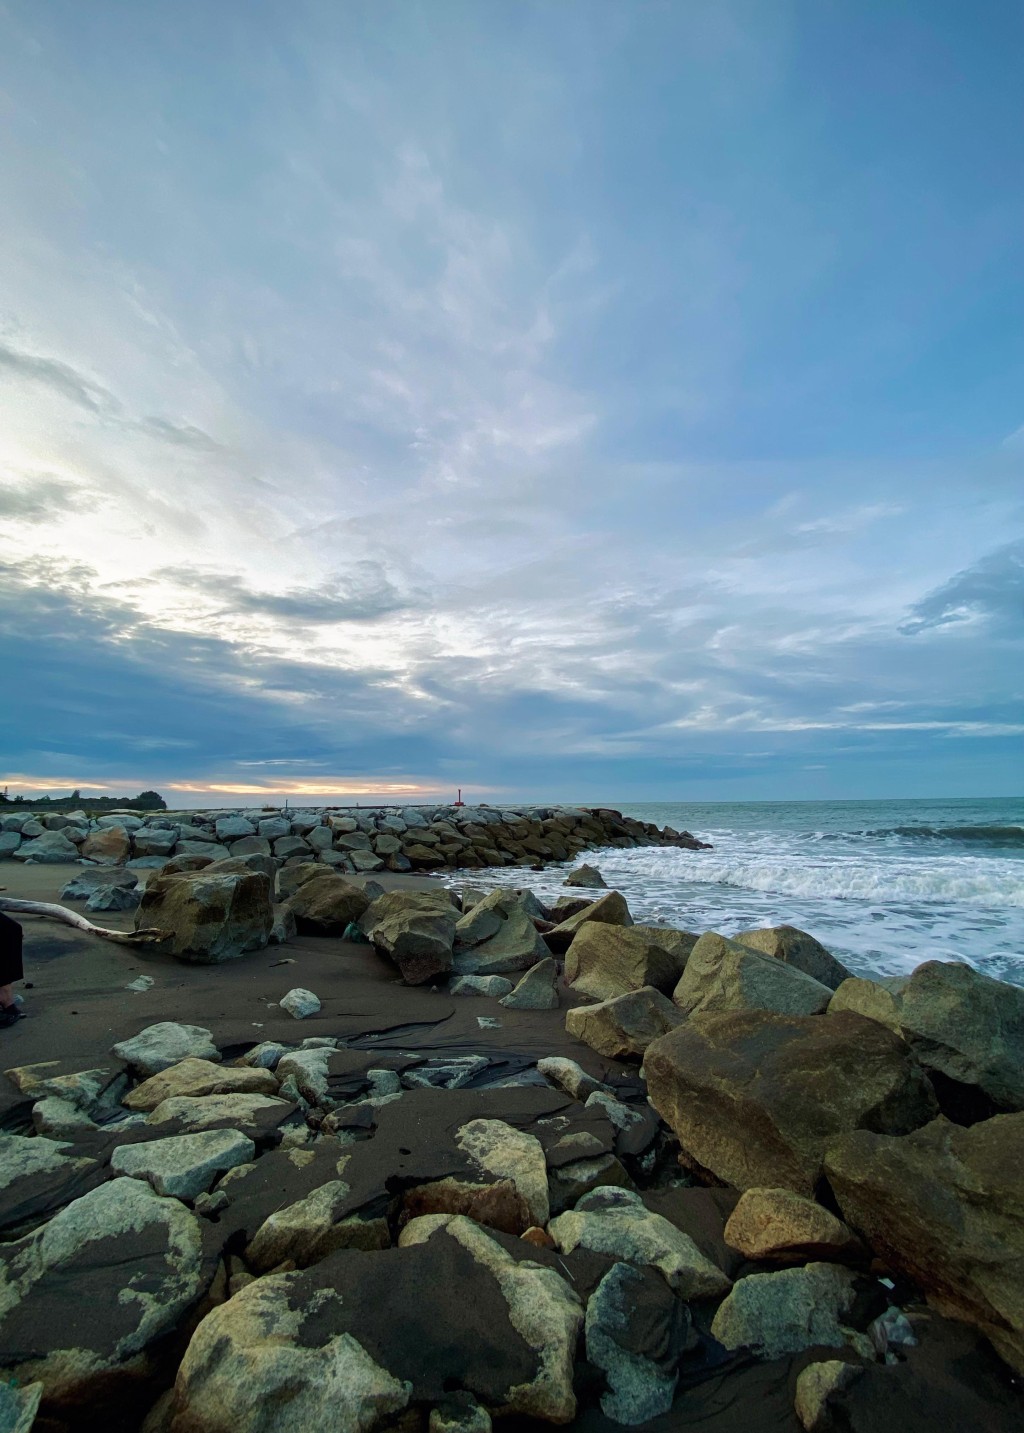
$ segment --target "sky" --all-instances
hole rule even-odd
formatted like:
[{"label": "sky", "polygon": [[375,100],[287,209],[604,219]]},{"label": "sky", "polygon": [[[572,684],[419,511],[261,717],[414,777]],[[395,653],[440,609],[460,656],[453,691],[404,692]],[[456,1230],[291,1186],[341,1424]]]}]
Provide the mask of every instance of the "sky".
[{"label": "sky", "polygon": [[1018,795],[1024,784],[1024,8],[1012,0],[361,0],[0,0],[0,777],[12,792],[161,790],[174,805],[263,796],[428,796],[608,802]]}]

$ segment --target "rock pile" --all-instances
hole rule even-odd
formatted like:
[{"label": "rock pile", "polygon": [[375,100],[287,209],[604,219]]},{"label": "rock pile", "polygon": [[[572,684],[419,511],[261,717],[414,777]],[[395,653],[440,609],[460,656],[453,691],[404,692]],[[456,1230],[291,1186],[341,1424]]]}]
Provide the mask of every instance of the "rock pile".
[{"label": "rock pile", "polygon": [[635,820],[611,809],[572,807],[417,806],[404,808],[325,808],[285,811],[277,809],[104,814],[93,820],[83,811],[64,813],[17,813],[0,816],[0,856],[22,861],[55,863],[82,860],[105,866],[139,865],[158,868],[170,860],[263,856],[278,866],[314,861],[348,872],[403,872],[514,866],[535,867],[569,860],[584,849],[600,847],[674,846],[697,850],[707,846],[688,833]]},{"label": "rock pile", "polygon": [[[534,1050],[545,1021],[564,1021],[595,1075],[564,1055],[507,1059],[483,1049],[418,1049],[325,1034],[223,1049],[206,1027],[164,1022],[116,1043],[102,1068],[22,1067],[5,1072],[30,1108],[31,1126],[0,1134],[0,1398],[0,1427],[69,1429],[103,1425],[152,1433],[283,1433],[299,1427],[413,1433],[487,1433],[497,1416],[568,1425],[581,1415],[631,1427],[663,1414],[715,1428],[702,1394],[711,1375],[752,1428],[772,1398],[771,1427],[878,1433],[936,1428],[950,1408],[956,1425],[1010,1433],[1024,1412],[1013,1374],[1024,1369],[1024,1099],[1013,1075],[1024,1060],[1024,991],[933,961],[898,986],[855,980],[807,934],[785,927],[726,937],[635,925],[617,892],[555,910],[522,891],[373,890],[309,861],[279,870],[275,913],[270,878],[230,856],[220,868],[161,875],[151,903],[174,922],[179,956],[230,947],[229,932],[300,926],[336,940],[358,933],[409,985],[445,985],[526,1021]],[[287,1006],[297,1017],[321,1006],[317,994],[296,986]]]}]

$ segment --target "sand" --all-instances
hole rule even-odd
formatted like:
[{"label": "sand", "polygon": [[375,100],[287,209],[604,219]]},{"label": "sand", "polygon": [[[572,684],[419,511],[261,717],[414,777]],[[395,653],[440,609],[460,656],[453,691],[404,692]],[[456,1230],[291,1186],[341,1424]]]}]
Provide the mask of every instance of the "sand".
[{"label": "sand", "polygon": [[[235,1050],[266,1039],[295,1044],[306,1036],[364,1037],[383,1048],[498,1055],[510,1062],[510,1073],[548,1054],[566,1054],[603,1080],[609,1072],[634,1073],[586,1048],[564,1033],[564,1010],[579,1002],[570,991],[563,991],[561,1011],[508,1011],[491,998],[452,998],[445,988],[405,987],[394,968],[368,947],[331,938],[302,937],[216,965],[188,965],[166,955],[116,944],[41,917],[18,916],[25,933],[24,1019],[0,1033],[0,1069],[56,1059],[65,1072],[105,1064],[112,1046],[156,1022],[175,1021],[207,1027],[219,1048]],[[77,865],[24,865],[11,861],[0,866],[0,885],[8,896],[59,903],[59,890],[83,869]],[[296,985],[312,990],[323,1003],[319,1014],[298,1022],[276,1005]],[[126,931],[133,927],[132,912],[87,915],[94,923]],[[7,1080],[0,1080],[0,1123],[21,1099]],[[390,887],[438,886],[425,877],[391,876],[380,882]],[[142,974],[153,978],[153,987],[139,994],[125,988]],[[480,1029],[478,1016],[501,1020],[499,1029]],[[68,906],[84,914],[83,902]]]}]

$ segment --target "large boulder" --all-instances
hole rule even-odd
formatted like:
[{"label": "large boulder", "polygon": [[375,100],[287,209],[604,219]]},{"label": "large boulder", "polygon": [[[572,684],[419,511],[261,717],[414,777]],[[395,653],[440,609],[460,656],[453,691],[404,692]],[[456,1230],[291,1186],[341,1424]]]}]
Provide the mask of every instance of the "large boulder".
[{"label": "large boulder", "polygon": [[813,1347],[842,1347],[859,1340],[845,1321],[852,1315],[856,1298],[855,1273],[834,1264],[818,1262],[799,1268],[749,1275],[738,1280],[716,1313],[712,1326],[713,1336],[729,1350],[747,1348],[772,1360]]},{"label": "large boulder", "polygon": [[[501,998],[500,1003],[508,1009],[543,1010],[557,1009],[559,1005],[558,982],[558,967],[553,957],[547,957],[536,964],[522,977],[511,992]],[[501,977],[489,977],[496,980]]]},{"label": "large boulder", "polygon": [[670,996],[685,967],[686,957],[671,953],[660,942],[656,928],[634,926],[626,927],[611,925],[604,922],[590,922],[582,925],[568,949],[565,964],[565,980],[578,992],[601,1002],[649,985]]},{"label": "large boulder", "polygon": [[879,983],[851,977],[839,987],[829,1006],[829,1015],[849,1009],[885,1024],[903,1036],[926,1067],[958,1083],[978,1088],[1003,1111],[1024,1110],[1024,988],[989,977],[963,963],[930,961],[918,966],[908,977]]},{"label": "large boulder", "polygon": [[732,938],[736,941],[791,966],[832,989],[836,989],[850,974],[846,967],[813,937],[795,927],[785,925],[741,931]]},{"label": "large boulder", "polygon": [[695,943],[672,995],[674,1001],[685,1014],[739,1010],[768,1010],[791,1015],[809,1015],[824,1012],[832,998],[833,990],[793,966],[764,955],[714,932],[707,932]]},{"label": "large boulder", "polygon": [[521,1261],[470,1219],[435,1215],[407,1226],[401,1248],[368,1252],[343,1250],[309,1269],[260,1278],[211,1313],[199,1324],[177,1374],[171,1424],[172,1433],[263,1433],[286,1424],[268,1421],[268,1410],[287,1408],[288,1428],[330,1428],[343,1433],[367,1433],[414,1403],[422,1409],[445,1402],[452,1387],[464,1389],[490,1411],[563,1423],[574,1417],[573,1360],[583,1313],[576,1293],[558,1273],[528,1260]]},{"label": "large boulder", "polygon": [[235,1130],[217,1129],[119,1146],[112,1152],[111,1173],[146,1180],[158,1194],[192,1201],[209,1188],[213,1181],[229,1169],[253,1161],[256,1147],[248,1137]]},{"label": "large boulder", "polygon": [[250,871],[209,873],[207,869],[193,874],[156,875],[147,885],[136,913],[136,929],[157,928],[171,932],[166,948],[187,963],[210,964],[232,959],[267,945],[273,924],[270,882],[265,875]]},{"label": "large boulder", "polygon": [[607,884],[600,872],[596,868],[584,863],[569,874],[564,880],[562,884],[567,887],[590,888],[607,888]]},{"label": "large boulder", "polygon": [[825,1159],[825,1172],[845,1218],[891,1268],[912,1280],[939,1312],[978,1326],[1012,1368],[1024,1373],[1024,1113],[998,1116],[965,1129],[941,1118],[900,1139],[858,1130],[831,1143]]},{"label": "large boulder", "polygon": [[125,862],[131,854],[131,838],[126,830],[117,825],[91,832],[85,839],[80,848],[81,856],[110,866]]},{"label": "large boulder", "polygon": [[643,1423],[670,1410],[677,1383],[677,1366],[681,1353],[698,1343],[687,1305],[654,1270],[618,1263],[609,1270],[588,1300],[585,1325],[587,1362],[602,1371],[610,1390],[601,1397],[601,1410],[611,1421],[630,1426]]},{"label": "large boulder", "polygon": [[443,978],[452,967],[453,949],[457,913],[446,891],[391,891],[379,897],[363,914],[359,926],[369,937],[377,951],[395,964],[409,985],[423,984]]},{"label": "large boulder", "polygon": [[567,1255],[579,1247],[640,1268],[649,1266],[658,1270],[670,1287],[686,1299],[696,1299],[725,1294],[732,1285],[728,1276],[705,1256],[691,1238],[661,1215],[647,1210],[639,1193],[623,1188],[601,1187],[584,1194],[574,1208],[551,1221],[549,1231],[558,1249]]},{"label": "large boulder", "polygon": [[536,927],[530,900],[516,891],[500,890],[491,893],[458,920],[455,929],[456,950],[453,968],[461,975],[500,975],[533,967],[549,955],[548,947]]},{"label": "large boulder", "polygon": [[580,1006],[568,1011],[566,1017],[566,1031],[601,1054],[618,1059],[643,1056],[651,1043],[678,1025],[684,1017],[670,999],[652,987],[645,987],[590,1006]]},{"label": "large boulder", "polygon": [[0,1247],[0,1373],[21,1383],[38,1380],[44,1385],[44,1413],[73,1415],[103,1407],[104,1419],[113,1423],[118,1397],[153,1371],[152,1357],[203,1293],[212,1273],[212,1262],[204,1256],[200,1222],[178,1199],[160,1197],[142,1180],[117,1177],[75,1200],[37,1232]]},{"label": "large boulder", "polygon": [[615,926],[631,926],[633,922],[624,897],[618,892],[611,891],[589,903],[576,914],[564,920],[553,929],[544,935],[549,948],[556,954],[564,953],[569,947],[580,928],[590,922],[601,922]]},{"label": "large boulder", "polygon": [[742,1011],[695,1015],[648,1047],[644,1061],[650,1102],[679,1138],[684,1161],[704,1169],[737,1188],[782,1187],[812,1196],[820,1177],[825,1150],[841,1134],[857,1128],[904,1135],[932,1119],[938,1110],[930,1084],[905,1042],[879,1024],[849,1013],[832,1017],[782,1015],[765,1011]]},{"label": "large boulder", "polygon": [[298,933],[307,935],[342,936],[347,926],[358,921],[371,903],[362,887],[318,866],[314,875],[298,884],[286,907],[294,916]]},{"label": "large boulder", "polygon": [[16,861],[55,864],[77,861],[79,857],[79,848],[67,836],[63,830],[45,831],[31,839],[23,839],[20,845],[10,853]]},{"label": "large boulder", "polygon": [[78,1156],[73,1145],[46,1138],[0,1133],[0,1239],[9,1239],[43,1222],[58,1209],[78,1198],[105,1178],[105,1171],[95,1159]]}]

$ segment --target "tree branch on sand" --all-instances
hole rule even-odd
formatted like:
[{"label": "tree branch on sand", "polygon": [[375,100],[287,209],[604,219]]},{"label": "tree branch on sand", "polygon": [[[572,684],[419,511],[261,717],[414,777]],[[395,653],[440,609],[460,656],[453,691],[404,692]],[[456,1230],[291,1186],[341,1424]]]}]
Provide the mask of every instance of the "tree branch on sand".
[{"label": "tree branch on sand", "polygon": [[58,904],[38,902],[0,896],[0,910],[14,914],[27,914],[52,919],[111,941],[134,945],[158,944],[170,938],[170,932],[152,928],[125,932],[108,929],[94,924],[78,913]]}]

